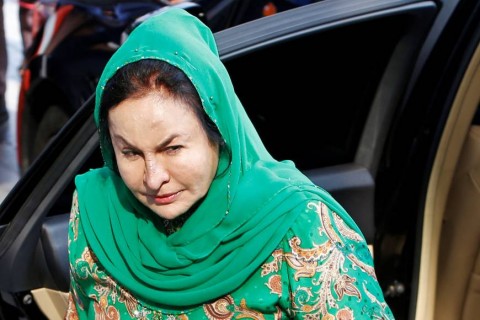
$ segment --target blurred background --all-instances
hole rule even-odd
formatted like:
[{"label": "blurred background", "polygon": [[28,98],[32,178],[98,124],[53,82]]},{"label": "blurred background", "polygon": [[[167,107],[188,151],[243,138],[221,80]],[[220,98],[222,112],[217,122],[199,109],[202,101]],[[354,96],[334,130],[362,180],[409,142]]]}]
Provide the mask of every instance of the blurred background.
[{"label": "blurred background", "polygon": [[4,0],[3,8],[8,60],[6,98],[6,103],[9,114],[9,122],[0,127],[0,202],[3,200],[19,178],[19,171],[18,164],[16,160],[16,142],[15,138],[16,124],[16,117],[20,75],[19,71],[22,61],[22,43],[18,16],[19,8],[19,4],[18,0]]}]

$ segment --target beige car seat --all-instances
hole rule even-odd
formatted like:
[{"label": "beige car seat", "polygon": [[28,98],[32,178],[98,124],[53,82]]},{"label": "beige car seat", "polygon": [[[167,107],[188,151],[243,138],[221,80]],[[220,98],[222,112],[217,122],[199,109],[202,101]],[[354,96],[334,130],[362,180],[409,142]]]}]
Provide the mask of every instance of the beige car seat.
[{"label": "beige car seat", "polygon": [[437,289],[434,320],[452,319],[472,320],[480,319],[480,175],[480,126],[476,125],[471,127],[460,156],[449,194],[442,228],[438,267]]}]

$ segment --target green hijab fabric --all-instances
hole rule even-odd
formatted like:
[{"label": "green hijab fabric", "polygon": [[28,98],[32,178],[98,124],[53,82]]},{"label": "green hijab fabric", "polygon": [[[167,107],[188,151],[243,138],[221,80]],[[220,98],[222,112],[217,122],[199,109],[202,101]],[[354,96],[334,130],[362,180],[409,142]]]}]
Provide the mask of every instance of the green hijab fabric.
[{"label": "green hijab fabric", "polygon": [[231,80],[219,57],[212,32],[200,20],[181,9],[171,9],[148,19],[135,29],[106,65],[96,91],[95,119],[98,126],[103,88],[116,71],[127,64],[143,59],[160,59],[178,67],[189,77],[200,95],[205,111],[218,127],[231,152],[231,157],[221,156],[218,172],[206,196],[180,230],[168,237],[159,217],[137,201],[114,170],[114,157],[111,146],[101,144],[105,167],[88,172],[75,178],[79,197],[80,222],[89,245],[100,263],[112,278],[146,304],[180,309],[198,305],[226,295],[240,286],[275,249],[297,217],[306,208],[305,203],[309,198],[322,199],[338,212],[345,212],[326,192],[315,186],[289,161],[276,161],[268,153],[235,93]]}]

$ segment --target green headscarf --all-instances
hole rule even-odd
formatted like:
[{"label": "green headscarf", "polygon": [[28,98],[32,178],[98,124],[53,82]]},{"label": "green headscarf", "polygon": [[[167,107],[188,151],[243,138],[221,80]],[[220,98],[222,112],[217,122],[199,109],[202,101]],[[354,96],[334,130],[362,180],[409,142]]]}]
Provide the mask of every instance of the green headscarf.
[{"label": "green headscarf", "polygon": [[181,9],[172,9],[148,19],[135,29],[106,65],[97,88],[95,116],[98,126],[100,103],[104,86],[118,69],[130,63],[143,59],[160,59],[178,67],[189,77],[200,95],[205,111],[218,127],[231,152],[231,158],[221,156],[219,170],[229,169],[225,172],[218,172],[206,196],[180,230],[170,236],[166,235],[158,217],[134,198],[113,168],[114,156],[109,146],[101,145],[105,166],[77,177],[76,182],[79,198],[80,221],[89,245],[108,274],[139,299],[148,304],[179,309],[204,303],[223,296],[238,288],[262,263],[272,253],[302,210],[306,210],[305,202],[314,194],[334,202],[327,193],[316,187],[289,161],[282,162],[274,160],[266,150],[235,92],[229,76],[219,57],[212,32],[200,20]]}]

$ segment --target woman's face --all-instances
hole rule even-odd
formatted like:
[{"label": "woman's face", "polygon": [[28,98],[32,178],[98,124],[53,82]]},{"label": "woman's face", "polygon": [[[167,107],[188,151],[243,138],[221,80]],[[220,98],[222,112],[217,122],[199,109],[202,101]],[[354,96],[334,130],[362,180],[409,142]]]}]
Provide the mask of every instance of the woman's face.
[{"label": "woman's face", "polygon": [[120,175],[136,198],[162,218],[173,219],[183,214],[199,200],[205,196],[216,173],[219,157],[218,147],[210,143],[199,121],[190,106],[184,104],[160,93],[156,92],[140,98],[129,98],[110,110],[108,116],[109,130]]}]

